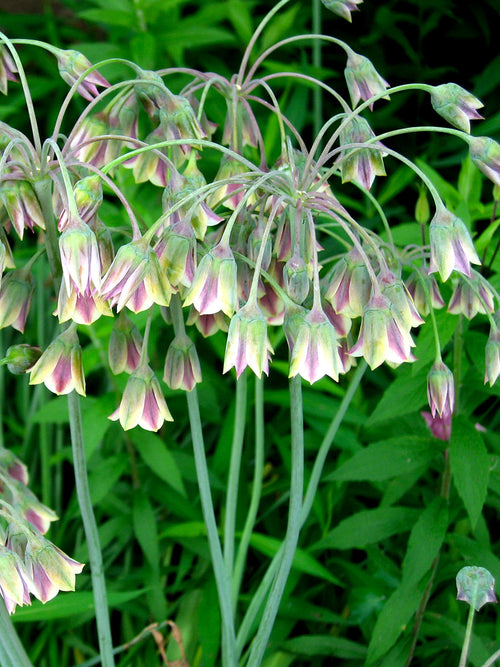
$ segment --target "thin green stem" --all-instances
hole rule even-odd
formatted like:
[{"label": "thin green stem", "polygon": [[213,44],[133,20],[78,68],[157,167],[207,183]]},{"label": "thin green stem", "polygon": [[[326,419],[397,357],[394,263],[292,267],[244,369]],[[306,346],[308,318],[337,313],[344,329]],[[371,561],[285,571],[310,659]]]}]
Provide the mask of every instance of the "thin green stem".
[{"label": "thin green stem", "polygon": [[20,641],[2,598],[0,597],[0,665],[3,667],[33,667],[33,666]]},{"label": "thin green stem", "polygon": [[302,501],[304,478],[304,442],[302,392],[302,380],[298,375],[290,379],[291,444],[291,468],[290,501],[286,534],[283,543],[282,555],[277,573],[272,584],[261,621],[253,643],[247,663],[249,667],[259,667],[264,656],[292,565],[297,547],[301,525],[300,518],[302,507]]},{"label": "thin green stem", "polygon": [[233,603],[236,608],[236,603],[240,590],[251,536],[255,523],[262,492],[262,485],[264,466],[264,404],[263,379],[255,377],[255,448],[254,473],[250,503],[246,518],[237,553],[233,577]]},{"label": "thin green stem", "polygon": [[191,391],[186,393],[196,470],[202,507],[217,588],[222,622],[222,667],[235,667],[237,663],[236,643],[233,616],[230,581],[227,575],[218,533],[211,493],[201,422],[197,393],[195,388]]},{"label": "thin green stem", "polygon": [[495,664],[496,661],[500,659],[500,649],[499,649],[481,666],[484,667],[490,667]]},{"label": "thin green stem", "polygon": [[79,395],[73,390],[68,396],[68,408],[74,467],[76,491],[86,537],[89,554],[98,636],[102,667],[114,667],[113,649],[102,557],[97,526],[91,501],[85,454],[84,438]]},{"label": "thin green stem", "polygon": [[[322,90],[316,86],[313,88],[313,132],[315,137],[319,134],[322,124],[323,111],[322,104]],[[320,0],[313,0],[312,11],[312,27],[313,33],[321,33],[322,20],[321,19],[321,4]],[[319,70],[322,64],[322,42],[319,40],[314,40],[312,50],[312,60],[313,66]]]},{"label": "thin green stem", "polygon": [[[324,464],[334,439],[367,368],[366,362],[361,361],[356,370],[350,384],[326,433],[320,446],[310,477],[301,511],[300,522],[301,526],[305,523],[312,507],[320,481]],[[283,544],[273,558],[264,577],[252,599],[247,611],[240,626],[237,639],[239,652],[241,652],[247,641],[252,627],[265,598],[281,559],[283,548]]]},{"label": "thin green stem", "polygon": [[474,607],[471,604],[469,611],[464,640],[461,656],[460,658],[459,667],[466,667],[467,661],[472,635],[472,629],[475,611]]},{"label": "thin green stem", "polygon": [[233,605],[235,609],[233,571],[234,571],[235,537],[236,514],[238,499],[238,489],[241,470],[241,463],[246,421],[247,399],[247,374],[246,369],[236,381],[236,401],[232,444],[227,487],[224,529],[224,559],[228,578],[233,582]]}]

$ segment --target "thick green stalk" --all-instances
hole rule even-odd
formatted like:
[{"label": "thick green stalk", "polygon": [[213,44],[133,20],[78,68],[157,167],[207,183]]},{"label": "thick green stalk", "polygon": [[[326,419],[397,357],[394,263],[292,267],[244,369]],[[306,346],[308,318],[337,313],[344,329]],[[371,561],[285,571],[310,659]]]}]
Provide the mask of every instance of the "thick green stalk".
[{"label": "thick green stalk", "polygon": [[248,661],[248,667],[259,667],[264,656],[291,568],[297,547],[301,525],[300,520],[304,479],[304,443],[302,393],[302,381],[299,375],[290,379],[291,444],[291,468],[290,499],[288,519],[281,560],[268,597],[261,622],[251,649]]},{"label": "thick green stalk", "polygon": [[241,463],[246,421],[247,393],[247,374],[246,369],[238,379],[236,385],[236,402],[230,463],[229,467],[224,526],[224,558],[228,579],[233,580],[235,541],[236,514],[238,498],[238,488],[241,469]]},{"label": "thick green stalk", "polygon": [[98,635],[102,667],[114,667],[113,649],[102,557],[97,526],[91,501],[87,470],[79,395],[73,390],[68,396],[68,406],[75,478],[77,496],[88,546]]},{"label": "thick green stalk", "polygon": [[0,663],[1,667],[33,667],[22,645],[16,632],[3,600],[0,595]]},{"label": "thick green stalk", "polygon": [[222,622],[222,667],[235,667],[237,663],[236,644],[231,596],[231,586],[224,562],[221,545],[219,539],[211,494],[209,478],[196,388],[186,393],[196,469],[202,507],[217,588]]},{"label": "thick green stalk", "polygon": [[263,388],[263,379],[255,377],[255,446],[254,477],[252,487],[251,498],[249,507],[237,554],[233,577],[233,603],[236,609],[236,604],[240,590],[251,536],[254,527],[262,492],[262,484],[264,465],[264,411]]}]

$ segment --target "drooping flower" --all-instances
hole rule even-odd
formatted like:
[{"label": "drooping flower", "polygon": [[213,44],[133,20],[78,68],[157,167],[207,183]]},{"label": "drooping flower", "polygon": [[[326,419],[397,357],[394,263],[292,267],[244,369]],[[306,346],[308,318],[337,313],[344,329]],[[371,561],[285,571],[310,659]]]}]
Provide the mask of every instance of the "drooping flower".
[{"label": "drooping flower", "polygon": [[430,260],[429,273],[439,272],[441,279],[446,281],[454,269],[468,276],[471,275],[470,263],[481,264],[467,228],[462,220],[442,206],[436,212],[431,222],[429,231],[431,256]]},{"label": "drooping flower", "polygon": [[424,323],[416,308],[412,298],[407,288],[401,279],[397,278],[391,271],[387,270],[382,272],[382,274],[379,279],[383,294],[388,297],[394,308],[399,315],[402,321],[407,328],[417,327]]},{"label": "drooping flower", "polygon": [[353,318],[361,315],[369,300],[371,289],[371,281],[365,263],[355,248],[337,262],[331,274],[326,281],[325,299],[331,303],[336,312]]},{"label": "drooping flower", "polygon": [[350,148],[349,144],[363,144],[375,136],[368,123],[363,117],[357,116],[351,120],[341,133],[341,141],[344,148],[341,159],[341,167],[342,182],[354,182],[369,190],[376,176],[385,176],[386,174],[383,162],[381,145],[373,143],[366,147],[358,146]]},{"label": "drooping flower", "polygon": [[267,376],[269,369],[269,361],[270,355],[273,351],[267,336],[267,325],[264,315],[256,303],[250,301],[231,318],[227,339],[224,361],[223,373],[227,372],[230,368],[234,367],[238,378],[248,365],[260,379],[263,371]]},{"label": "drooping flower", "polygon": [[45,230],[45,224],[39,201],[32,186],[28,181],[20,180],[5,180],[0,185],[0,197],[4,205],[9,218],[22,241],[25,228],[32,230],[35,226]]},{"label": "drooping flower", "polygon": [[27,572],[35,587],[34,594],[40,601],[44,603],[54,598],[59,591],[75,591],[75,575],[81,573],[84,565],[70,558],[53,544],[41,536],[37,539],[33,536],[28,541],[25,553],[25,564]]},{"label": "drooping flower", "polygon": [[0,45],[0,92],[7,94],[8,81],[16,82],[17,80],[15,75],[17,72],[17,68],[8,49],[4,45]]},{"label": "drooping flower", "polygon": [[[372,62],[367,58],[351,50],[349,53],[346,67],[344,72],[353,108],[355,108],[360,99],[367,101],[375,96],[385,92],[389,85],[377,72]],[[390,99],[387,95],[383,99]],[[369,107],[373,109],[373,102]]]},{"label": "drooping flower", "polygon": [[231,318],[238,305],[237,292],[237,268],[233,253],[230,246],[221,242],[203,256],[195,272],[191,286],[187,292],[184,303],[185,306],[193,304],[201,315],[214,314],[220,310]]},{"label": "drooping flower", "polygon": [[466,566],[459,571],[456,578],[457,592],[457,600],[465,601],[477,611],[487,603],[496,603],[497,599],[495,593],[495,580],[492,574],[486,569],[482,567],[472,566]]},{"label": "drooping flower", "polygon": [[482,119],[482,116],[476,110],[484,106],[481,101],[469,92],[460,86],[454,83],[449,83],[433,87],[431,94],[431,103],[435,111],[452,125],[470,134],[470,120]]},{"label": "drooping flower", "polygon": [[470,137],[469,142],[470,156],[473,162],[479,170],[483,172],[495,185],[500,186],[500,144],[491,138],[485,137]]},{"label": "drooping flower", "polygon": [[283,280],[285,289],[289,297],[298,304],[302,304],[307,297],[310,289],[310,271],[304,260],[297,249],[294,254],[285,264],[283,268]]},{"label": "drooping flower", "polygon": [[78,324],[90,325],[102,316],[107,316],[112,317],[113,313],[108,303],[97,294],[93,292],[88,291],[81,293],[73,282],[70,283],[69,293],[63,280],[60,285],[57,307],[54,313],[58,318],[59,322],[63,323],[70,320]]},{"label": "drooping flower", "polygon": [[4,600],[8,613],[11,614],[15,611],[16,606],[22,606],[26,604],[30,604],[30,585],[29,576],[22,560],[20,556],[0,543],[0,595]]},{"label": "drooping flower", "polygon": [[423,315],[428,315],[431,309],[438,309],[444,307],[445,303],[441,295],[436,281],[433,275],[429,274],[427,270],[421,271],[415,270],[406,281],[406,286],[419,313]]},{"label": "drooping flower", "polygon": [[100,255],[96,237],[90,227],[79,217],[70,216],[59,239],[59,245],[63,278],[68,296],[74,284],[79,292],[84,295],[99,290],[101,281],[101,270]]},{"label": "drooping flower", "polygon": [[495,322],[491,328],[488,340],[485,349],[485,372],[484,383],[488,382],[490,386],[493,386],[500,374],[500,330]]},{"label": "drooping flower", "polygon": [[364,0],[322,0],[323,4],[334,13],[352,23],[351,11],[359,11],[357,5],[362,3]]},{"label": "drooping flower", "polygon": [[432,416],[438,415],[443,418],[452,415],[454,409],[455,395],[453,374],[447,366],[440,359],[433,364],[428,375],[427,386],[427,394]]},{"label": "drooping flower", "polygon": [[363,313],[361,328],[357,342],[348,352],[353,356],[363,356],[372,370],[380,365],[385,361],[396,364],[415,360],[410,350],[415,344],[411,337],[409,330],[404,324],[388,298],[380,294],[372,296]]},{"label": "drooping flower", "polygon": [[123,311],[115,319],[109,342],[108,353],[109,366],[113,374],[118,374],[124,372],[131,373],[136,369],[139,364],[141,351],[143,343],[142,337],[138,329]]},{"label": "drooping flower", "polygon": [[440,416],[437,412],[434,416],[429,412],[423,411],[419,414],[423,417],[433,436],[443,441],[449,441],[451,436],[452,418],[451,414]]},{"label": "drooping flower", "polygon": [[[82,54],[75,50],[58,50],[57,57],[58,66],[60,74],[63,79],[68,85],[72,86],[92,65],[88,59]],[[92,101],[99,93],[96,86],[109,87],[109,83],[96,69],[85,76],[79,84],[77,88],[77,92],[88,101]]]},{"label": "drooping flower", "polygon": [[81,349],[74,325],[72,325],[53,340],[42,354],[40,358],[30,371],[30,384],[39,384],[43,382],[49,390],[56,394],[67,394],[74,390],[85,396],[85,379],[83,370]]},{"label": "drooping flower", "polygon": [[488,283],[473,271],[473,278],[465,280],[460,276],[458,280],[448,306],[448,312],[455,314],[462,314],[469,319],[472,319],[476,314],[481,313],[483,314],[495,312],[494,301],[494,295],[491,288]]},{"label": "drooping flower", "polygon": [[182,389],[186,391],[191,391],[197,383],[201,382],[202,377],[200,364],[196,348],[193,341],[185,334],[179,334],[174,339],[169,346],[166,357],[163,378],[167,385],[172,389]]},{"label": "drooping flower", "polygon": [[114,421],[119,421],[124,430],[128,430],[138,425],[145,430],[158,431],[165,421],[174,421],[168,408],[158,380],[155,376],[153,370],[146,364],[141,364],[133,372],[129,378],[119,406],[109,418]]},{"label": "drooping flower", "polygon": [[34,290],[33,282],[30,271],[26,268],[10,270],[3,278],[0,289],[0,328],[11,326],[23,334]]}]

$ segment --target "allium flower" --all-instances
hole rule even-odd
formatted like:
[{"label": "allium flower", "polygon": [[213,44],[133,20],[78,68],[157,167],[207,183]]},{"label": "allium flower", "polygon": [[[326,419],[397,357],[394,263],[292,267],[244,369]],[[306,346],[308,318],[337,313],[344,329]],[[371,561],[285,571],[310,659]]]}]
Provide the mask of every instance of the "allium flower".
[{"label": "allium flower", "polygon": [[[171,167],[170,159],[168,161],[166,150],[162,148],[141,152],[122,163],[124,167],[132,169],[135,182],[140,183],[148,181],[160,187],[166,187]],[[165,134],[162,128],[158,127],[146,137],[145,142],[152,146],[165,140]]]},{"label": "allium flower", "polygon": [[107,142],[100,140],[101,136],[107,134],[108,130],[107,124],[102,118],[97,115],[91,115],[86,117],[79,125],[77,130],[67,146],[66,150],[69,150],[70,155],[83,163],[88,163],[100,168],[107,162],[106,155],[106,146]]},{"label": "allium flower", "polygon": [[469,281],[459,277],[450,301],[448,308],[448,312],[455,314],[462,314],[469,319],[472,319],[476,314],[481,313],[483,314],[495,312],[494,301],[494,296],[491,288],[487,282],[483,280],[476,273],[476,277]]},{"label": "allium flower", "polygon": [[26,486],[28,483],[28,471],[26,465],[21,461],[9,450],[0,446],[0,468],[4,470],[6,473]]},{"label": "allium flower", "polygon": [[481,119],[483,118],[476,110],[484,106],[479,99],[460,86],[454,83],[449,83],[433,87],[431,94],[431,103],[435,111],[452,125],[470,134],[470,120]]},{"label": "allium flower", "polygon": [[109,418],[114,421],[119,420],[123,429],[128,430],[138,425],[142,428],[149,431],[158,431],[165,421],[173,421],[172,417],[161,390],[160,384],[153,371],[147,364],[142,364],[133,372],[127,382],[120,405]]},{"label": "allium flower", "polygon": [[283,280],[285,289],[289,297],[298,304],[302,304],[308,295],[310,288],[310,271],[304,260],[296,250],[292,257],[287,261],[283,269]]},{"label": "allium flower", "polygon": [[455,398],[454,381],[453,373],[450,370],[441,360],[434,362],[428,375],[427,386],[427,394],[432,416],[438,415],[443,418],[452,415],[454,407]]},{"label": "allium flower", "polygon": [[108,351],[108,358],[110,369],[115,375],[123,372],[132,373],[138,366],[140,359],[140,355],[143,343],[142,337],[138,329],[122,310],[114,323],[113,329],[110,337]]},{"label": "allium flower", "polygon": [[455,269],[467,276],[471,275],[470,263],[481,264],[467,228],[462,220],[445,208],[441,206],[436,212],[430,224],[430,249],[431,253],[429,273],[439,272],[441,279],[445,282]]},{"label": "allium flower", "polygon": [[293,377],[298,374],[312,384],[325,375],[331,376],[336,382],[344,369],[339,354],[338,347],[339,345],[334,327],[320,307],[313,307],[298,324],[296,338],[290,351],[291,355],[289,376]]},{"label": "allium flower", "polygon": [[43,382],[49,390],[56,394],[66,394],[74,390],[85,396],[85,380],[82,363],[81,351],[74,324],[51,342],[35,365],[30,370],[30,384],[39,384]]},{"label": "allium flower", "polygon": [[17,606],[22,606],[26,604],[30,604],[30,596],[29,594],[31,586],[28,573],[20,556],[6,547],[0,544],[0,595],[3,597],[8,613],[12,614]]},{"label": "allium flower", "polygon": [[363,313],[362,322],[358,340],[349,352],[353,357],[363,356],[372,370],[380,365],[385,361],[395,364],[414,360],[411,349],[415,344],[412,339],[408,328],[404,324],[388,298],[381,295],[374,295],[370,300]]},{"label": "allium flower", "polygon": [[[233,158],[224,155],[221,160],[220,166],[213,183],[229,179],[233,182],[222,184],[215,190],[211,194],[207,203],[211,208],[215,208],[217,205],[222,204],[228,208],[235,209],[244,197],[246,188],[248,190],[248,180],[245,176],[247,168],[238,161]],[[255,202],[255,197],[249,199],[248,204]]]},{"label": "allium flower", "polygon": [[100,296],[106,300],[110,300],[112,306],[116,305],[118,312],[126,306],[134,312],[138,312],[148,309],[154,302],[159,305],[168,306],[172,292],[172,288],[160,266],[158,259],[156,255],[146,239],[140,238],[120,247],[111,266],[102,281]]},{"label": "allium flower", "polygon": [[420,316],[417,310],[410,294],[404,283],[399,279],[390,271],[386,271],[380,278],[380,282],[383,294],[388,297],[405,326],[409,328],[420,326],[424,321]]},{"label": "allium flower", "polygon": [[59,239],[59,247],[64,281],[68,296],[74,284],[81,294],[88,294],[100,289],[101,272],[100,256],[96,237],[88,225],[80,218],[75,218],[71,216],[66,225]]},{"label": "allium flower", "polygon": [[488,382],[491,388],[500,374],[500,329],[495,325],[491,327],[490,334],[485,349],[485,374],[484,383]]},{"label": "allium flower", "polygon": [[3,181],[0,185],[0,196],[10,220],[22,240],[25,228],[33,229],[35,225],[45,230],[45,225],[43,216],[38,199],[30,183],[22,180]]},{"label": "allium flower", "polygon": [[357,11],[359,8],[356,6],[364,1],[362,0],[322,0],[323,4],[334,13],[345,19],[350,22],[352,22],[351,13],[353,11]]},{"label": "allium flower", "polygon": [[17,72],[17,68],[8,49],[4,45],[0,45],[0,92],[7,94],[8,81],[16,82],[17,80],[15,73]]},{"label": "allium flower", "polygon": [[349,148],[349,144],[362,144],[375,136],[368,123],[364,118],[358,116],[353,118],[342,132],[341,142],[346,147],[342,152],[341,167],[342,182],[356,182],[367,190],[369,190],[376,176],[386,176],[382,157],[381,146],[373,144],[365,148],[361,147]]},{"label": "allium flower", "polygon": [[0,365],[7,365],[8,370],[13,374],[18,375],[24,374],[26,372],[34,365],[41,355],[41,349],[35,346],[31,346],[27,344],[18,344],[9,347],[6,352],[6,356],[0,360]]},{"label": "allium flower", "polygon": [[90,325],[102,316],[107,316],[112,317],[113,313],[108,303],[97,294],[89,292],[81,293],[71,281],[69,292],[63,279],[60,286],[57,307],[54,313],[58,318],[59,322],[63,323],[70,320],[78,324]]},{"label": "allium flower", "polygon": [[163,379],[171,389],[182,389],[186,391],[191,391],[197,383],[201,382],[202,378],[201,369],[195,345],[191,339],[185,334],[181,335],[177,335],[169,346],[166,357]]},{"label": "allium flower", "polygon": [[[225,120],[222,141],[224,145],[232,146],[236,151],[240,150],[245,146],[258,147],[261,136],[260,130],[252,109],[247,100],[242,97],[238,101],[237,119],[234,118],[233,109],[233,100],[227,99],[228,110]],[[239,127],[237,134],[241,134],[241,146],[237,145],[234,140],[235,132],[235,127]]]},{"label": "allium flower", "polygon": [[500,187],[500,144],[494,140],[487,137],[470,137],[469,142],[470,156],[474,164],[496,185]]},{"label": "allium flower", "polygon": [[457,600],[465,601],[477,611],[488,602],[496,604],[497,600],[495,593],[495,580],[491,573],[486,569],[482,567],[472,566],[468,566],[461,569],[458,573],[456,578],[457,592]]},{"label": "allium flower", "polygon": [[267,324],[265,318],[257,304],[249,302],[231,318],[227,339],[224,362],[223,373],[227,372],[230,368],[234,367],[238,378],[248,365],[260,379],[263,371],[267,375],[269,371],[269,357],[273,351],[267,336]]},{"label": "allium flower", "polygon": [[444,307],[445,303],[441,295],[436,281],[433,275],[425,271],[414,271],[414,273],[410,276],[406,282],[406,286],[413,300],[418,312],[428,316],[430,309],[438,309]]},{"label": "allium flower", "polygon": [[[95,215],[98,209],[101,206],[103,198],[102,183],[100,178],[95,173],[78,181],[75,185],[73,191],[80,219],[87,224]],[[67,224],[70,220],[68,209],[64,208],[59,217],[58,226],[59,232],[64,232]]]},{"label": "allium flower", "polygon": [[33,283],[30,271],[24,268],[22,269],[15,269],[6,274],[2,281],[0,289],[0,328],[11,326],[23,334],[34,290]]},{"label": "allium flower", "polygon": [[11,506],[16,508],[16,511],[42,534],[46,533],[50,527],[50,523],[58,519],[57,515],[49,508],[41,503],[31,491],[26,486],[24,480],[20,481],[11,476],[5,475],[0,469],[0,487],[2,499]]},{"label": "allium flower", "polygon": [[[356,106],[360,99],[364,101],[368,101],[374,96],[385,92],[389,85],[378,73],[372,63],[369,59],[350,50],[348,57],[347,64],[344,72],[353,108]],[[369,107],[373,109],[373,102]],[[389,99],[389,96],[385,96],[384,99]]]},{"label": "allium flower", "polygon": [[33,537],[27,543],[25,555],[25,563],[28,574],[35,587],[34,595],[44,603],[54,598],[59,591],[75,591],[75,575],[81,573],[84,565],[70,558],[54,545],[42,537],[37,539]]},{"label": "allium flower", "polygon": [[451,436],[452,416],[451,414],[440,416],[437,414],[434,416],[429,412],[424,411],[419,414],[423,417],[433,436],[443,441],[449,441]]},{"label": "allium flower", "polygon": [[187,220],[182,220],[170,226],[165,230],[155,245],[154,250],[158,257],[161,267],[166,273],[168,279],[172,286],[176,287],[180,285],[187,287],[191,286],[195,274],[196,258],[196,242],[193,229]]},{"label": "allium flower", "polygon": [[206,338],[213,335],[219,331],[228,332],[228,322],[227,318],[222,311],[213,314],[205,315],[201,314],[192,306],[185,324],[191,325],[194,324],[199,332]]},{"label": "allium flower", "polygon": [[220,243],[207,253],[202,258],[196,270],[191,286],[186,295],[184,306],[193,304],[200,314],[213,314],[220,311],[231,317],[238,306],[237,293],[237,267],[232,251],[228,245]]},{"label": "allium flower", "polygon": [[371,281],[364,262],[356,249],[352,250],[337,262],[332,273],[326,281],[325,299],[331,303],[336,312],[353,318],[361,315],[369,300],[371,289]]},{"label": "allium flower", "polygon": [[[91,63],[84,55],[77,51],[73,50],[59,50],[56,57],[60,74],[64,81],[71,86],[84,74],[86,70],[92,67]],[[77,88],[77,92],[88,101],[92,101],[99,93],[96,86],[110,87],[109,83],[98,71],[94,70],[87,75],[80,83]]]}]

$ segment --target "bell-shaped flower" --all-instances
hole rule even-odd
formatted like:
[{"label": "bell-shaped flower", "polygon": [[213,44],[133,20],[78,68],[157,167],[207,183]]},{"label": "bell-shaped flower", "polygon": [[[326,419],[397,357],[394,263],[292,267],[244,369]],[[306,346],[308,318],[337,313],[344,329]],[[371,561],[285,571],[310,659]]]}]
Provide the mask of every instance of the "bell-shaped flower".
[{"label": "bell-shaped flower", "polygon": [[447,366],[439,359],[433,365],[428,375],[427,384],[427,395],[431,413],[434,418],[436,414],[442,417],[451,416],[453,412],[455,399],[454,378],[453,374]]},{"label": "bell-shaped flower", "polygon": [[15,75],[18,71],[16,66],[8,49],[5,45],[0,45],[0,92],[7,94],[8,81],[16,82],[17,80]]},{"label": "bell-shaped flower", "polygon": [[372,370],[380,365],[385,361],[396,364],[415,360],[410,349],[416,345],[411,337],[409,329],[403,322],[400,316],[388,298],[380,294],[375,294],[370,300],[363,313],[361,326],[357,342],[348,353],[355,357],[363,356]]},{"label": "bell-shaped flower", "polygon": [[482,116],[476,110],[484,106],[481,101],[469,92],[460,86],[454,83],[449,83],[433,87],[431,93],[431,103],[435,111],[452,125],[470,134],[470,120],[482,119]]},{"label": "bell-shaped flower", "polygon": [[62,234],[59,238],[59,247],[64,281],[68,296],[74,284],[81,294],[88,294],[99,290],[101,281],[101,270],[100,255],[97,240],[93,231],[81,218],[70,216]]},{"label": "bell-shaped flower", "polygon": [[174,421],[168,408],[158,380],[155,376],[153,370],[146,364],[141,364],[133,372],[128,380],[119,406],[109,418],[114,421],[119,421],[124,430],[128,430],[137,426],[149,431],[158,431],[165,421]]},{"label": "bell-shaped flower", "polygon": [[23,238],[25,227],[33,231],[34,225],[45,230],[45,223],[38,199],[32,186],[28,181],[20,180],[5,180],[0,185],[0,197],[5,207],[7,214],[21,240]]},{"label": "bell-shaped flower", "polygon": [[294,254],[285,264],[283,268],[283,280],[285,290],[290,298],[297,304],[302,304],[308,296],[311,284],[310,275],[310,269],[297,250]]},{"label": "bell-shaped flower", "polygon": [[479,313],[483,314],[495,312],[493,291],[489,284],[474,271],[473,276],[470,280],[459,277],[450,301],[448,308],[448,312],[455,314],[462,314],[468,319],[472,319],[475,315]]},{"label": "bell-shaped flower", "polygon": [[[344,72],[353,108],[358,104],[359,100],[368,101],[374,96],[385,92],[389,85],[378,73],[370,60],[367,58],[350,50],[349,53],[346,67]],[[383,99],[390,99],[387,95]],[[373,109],[373,102],[369,107]]]},{"label": "bell-shaped flower", "polygon": [[59,322],[63,323],[70,320],[78,324],[90,325],[103,315],[112,317],[113,313],[108,303],[97,294],[89,291],[82,294],[71,280],[69,292],[63,279],[60,286],[57,307],[54,313],[58,318]]},{"label": "bell-shaped flower", "polygon": [[190,287],[194,278],[196,263],[196,241],[193,229],[187,220],[181,220],[166,228],[154,246],[154,250],[158,257],[160,265],[165,272],[170,283],[174,287],[181,285],[185,287]]},{"label": "bell-shaped flower", "polygon": [[30,369],[30,384],[39,384],[43,382],[49,390],[56,394],[67,394],[74,390],[85,396],[85,378],[83,370],[81,349],[74,324],[67,329],[51,342],[35,365]]},{"label": "bell-shaped flower", "polygon": [[71,138],[65,149],[71,156],[83,163],[88,163],[100,168],[106,163],[107,142],[102,140],[100,136],[108,134],[108,126],[104,119],[97,115],[88,115],[77,126],[77,130]]},{"label": "bell-shaped flower", "polygon": [[124,372],[131,373],[136,369],[139,364],[141,351],[143,344],[143,339],[138,329],[128,317],[122,311],[116,319],[110,337],[108,351],[108,359],[110,368],[113,374],[118,374]]},{"label": "bell-shaped flower", "polygon": [[307,313],[298,324],[295,340],[291,349],[290,367],[289,376],[293,377],[298,374],[312,384],[325,375],[329,376],[336,381],[344,370],[338,349],[339,345],[335,329],[328,318],[320,307],[313,306],[312,310]]},{"label": "bell-shaped flower", "polygon": [[443,441],[449,441],[451,436],[452,418],[452,414],[440,416],[437,412],[434,416],[429,412],[423,411],[422,410],[421,415],[429,428],[433,436]]},{"label": "bell-shaped flower", "polygon": [[126,306],[134,312],[139,312],[147,309],[154,303],[167,307],[173,290],[160,266],[157,256],[145,238],[140,238],[120,247],[111,266],[104,277],[101,286],[100,296],[106,300],[110,300],[112,306],[116,305],[119,312]]},{"label": "bell-shaped flower", "polygon": [[[87,224],[95,215],[102,203],[103,198],[102,183],[98,175],[92,174],[76,182],[73,192],[80,219]],[[67,208],[63,208],[60,214],[58,224],[58,228],[60,232],[64,232],[67,225],[70,221],[70,215]]]},{"label": "bell-shaped flower", "polygon": [[324,295],[325,299],[331,303],[336,312],[351,318],[361,316],[369,300],[371,291],[371,281],[365,263],[356,249],[352,249],[349,253],[339,260],[325,282],[326,289]]},{"label": "bell-shaped flower", "polygon": [[360,9],[356,6],[364,1],[362,0],[322,0],[323,4],[334,13],[350,22],[352,22],[351,12]]},{"label": "bell-shaped flower", "polygon": [[397,278],[392,272],[387,270],[382,272],[384,274],[379,277],[382,293],[388,297],[397,313],[399,314],[402,321],[407,328],[417,327],[424,323],[424,321],[419,314],[408,290],[402,280]]},{"label": "bell-shaped flower", "polygon": [[59,591],[75,591],[75,575],[81,573],[84,565],[70,558],[53,544],[41,536],[37,538],[33,536],[28,541],[25,554],[25,561],[26,569],[35,589],[34,594],[40,601],[44,603],[54,598]]},{"label": "bell-shaped flower", "polygon": [[406,287],[412,298],[418,312],[424,315],[428,315],[431,309],[439,309],[444,307],[445,303],[441,295],[436,281],[433,275],[429,274],[427,270],[415,270],[406,281]]},{"label": "bell-shaped flower", "polygon": [[439,272],[441,279],[446,281],[454,269],[468,276],[471,275],[470,263],[481,264],[467,228],[462,220],[442,206],[436,212],[430,224],[429,234],[430,238],[430,249],[431,255],[430,260],[429,273]]},{"label": "bell-shaped flower", "polygon": [[[56,55],[60,74],[63,79],[68,85],[72,86],[92,65],[88,59],[82,54],[75,50],[58,50]],[[100,93],[95,86],[110,87],[109,83],[96,69],[86,75],[77,87],[77,92],[88,101],[92,101]]]},{"label": "bell-shaped flower", "polygon": [[465,601],[478,612],[486,603],[496,603],[497,599],[495,593],[495,580],[492,574],[488,570],[483,567],[473,566],[466,566],[459,571],[456,578],[457,592],[457,600]]},{"label": "bell-shaped flower", "polygon": [[28,344],[19,344],[8,347],[4,358],[0,360],[0,365],[6,365],[10,373],[17,375],[21,375],[27,372],[34,365],[41,355],[41,349],[36,346],[31,346]]},{"label": "bell-shaped flower", "polygon": [[[155,148],[135,155],[122,163],[124,167],[132,169],[135,182],[138,183],[149,181],[153,184],[164,188],[167,184],[171,167],[171,163],[167,156],[167,151],[163,148]],[[165,135],[162,128],[158,127],[146,137],[145,142],[153,147],[157,144],[165,140]]]},{"label": "bell-shaped flower", "polygon": [[341,170],[342,182],[354,182],[369,190],[376,176],[385,176],[386,174],[383,162],[383,150],[380,144],[371,143],[366,147],[358,146],[350,148],[349,144],[363,144],[375,136],[368,123],[364,118],[358,116],[351,119],[349,123],[343,130],[341,134],[341,140],[343,148],[340,166]]},{"label": "bell-shaped flower", "polygon": [[224,361],[223,374],[234,366],[238,378],[248,365],[260,379],[262,372],[269,374],[269,361],[270,355],[273,351],[267,336],[267,324],[263,313],[255,302],[250,301],[231,318],[227,339]]},{"label": "bell-shaped flower", "polygon": [[11,614],[15,611],[16,606],[22,606],[26,604],[30,604],[30,590],[32,586],[31,582],[23,561],[19,555],[0,543],[0,595],[4,600],[8,613]]},{"label": "bell-shaped flower", "polygon": [[26,486],[29,478],[28,473],[27,466],[13,454],[10,450],[0,446],[0,471],[2,470],[11,477]]},{"label": "bell-shaped flower", "polygon": [[9,271],[3,278],[0,289],[0,329],[9,326],[11,326],[23,334],[34,290],[33,282],[30,271],[25,268]]},{"label": "bell-shaped flower", "polygon": [[473,162],[479,170],[483,172],[495,185],[500,186],[500,144],[496,141],[488,137],[470,137],[469,142],[470,156]]},{"label": "bell-shaped flower", "polygon": [[485,375],[484,379],[485,385],[488,381],[490,387],[493,386],[500,374],[500,330],[495,322],[491,328],[488,340],[485,349]]},{"label": "bell-shaped flower", "polygon": [[228,331],[228,319],[222,311],[212,314],[202,315],[193,307],[191,307],[186,323],[190,325],[194,324],[199,332],[206,338],[213,335],[219,331],[226,332]]},{"label": "bell-shaped flower", "polygon": [[214,314],[220,311],[231,317],[237,308],[238,304],[237,291],[237,268],[233,253],[229,245],[221,242],[204,255],[195,272],[191,286],[185,296],[184,307],[192,304],[201,315]]},{"label": "bell-shaped flower", "polygon": [[170,389],[182,389],[186,391],[191,391],[197,383],[201,382],[202,378],[200,363],[194,342],[185,334],[179,334],[174,339],[169,346],[166,357],[164,371],[163,379]]}]

